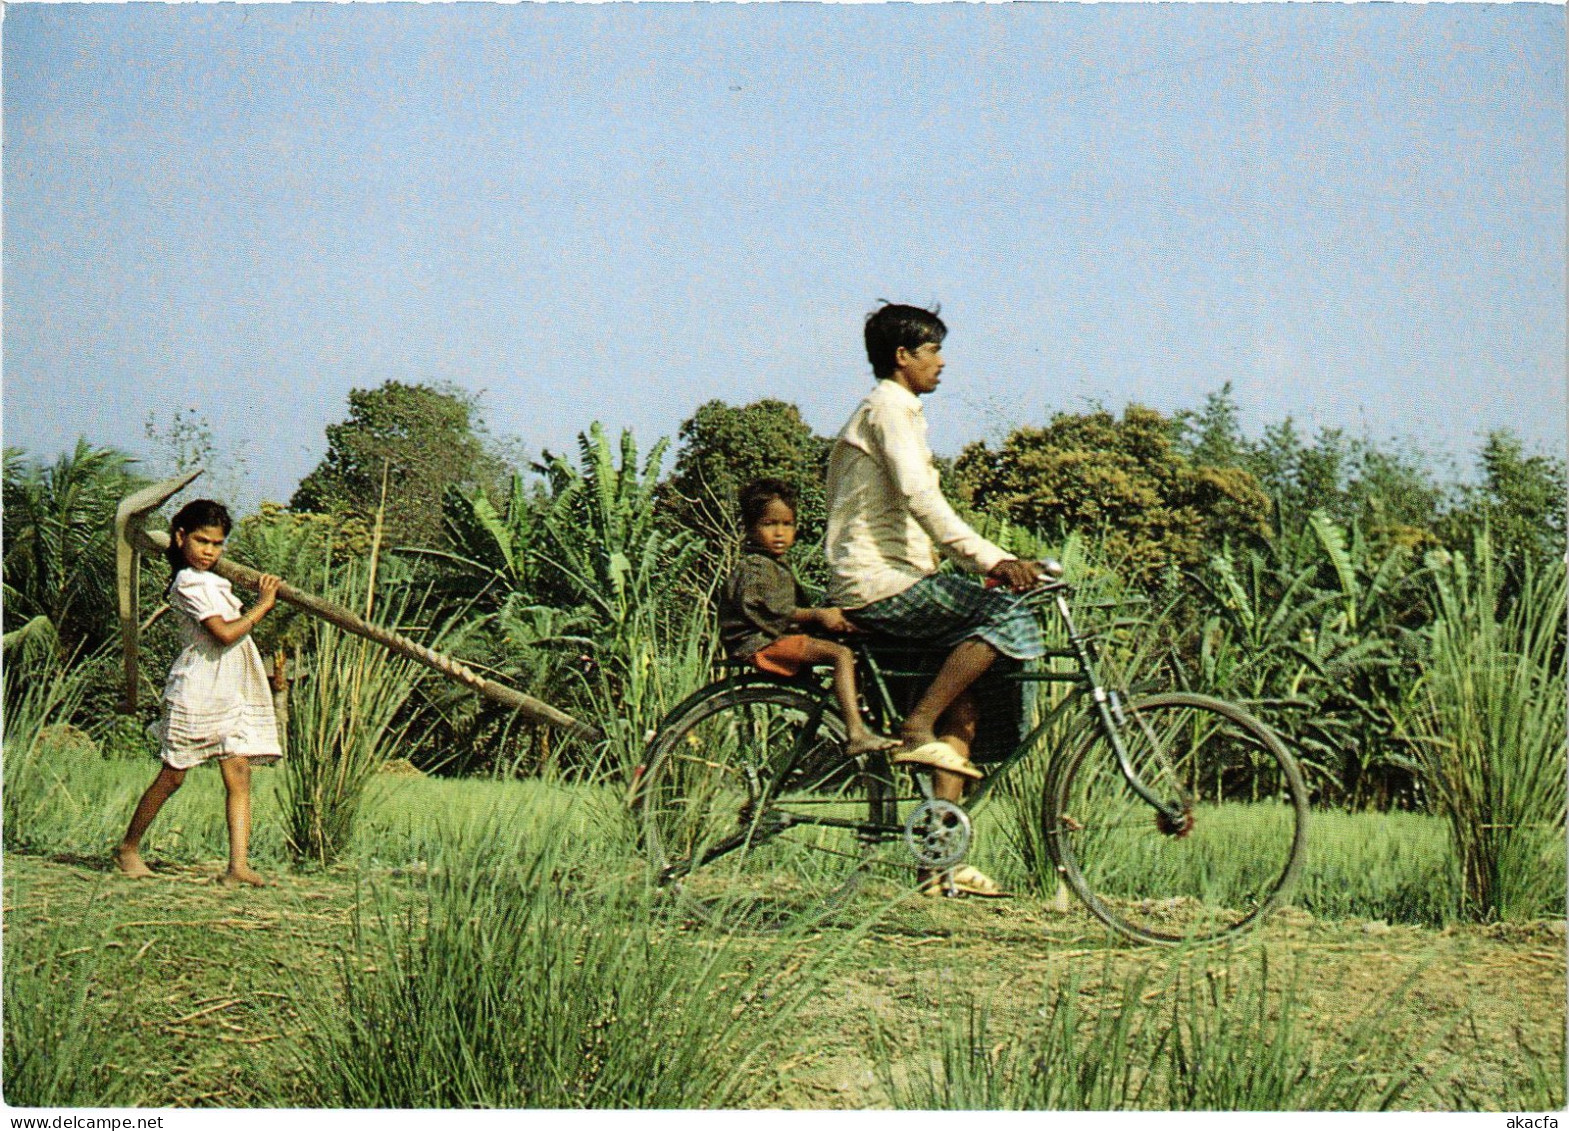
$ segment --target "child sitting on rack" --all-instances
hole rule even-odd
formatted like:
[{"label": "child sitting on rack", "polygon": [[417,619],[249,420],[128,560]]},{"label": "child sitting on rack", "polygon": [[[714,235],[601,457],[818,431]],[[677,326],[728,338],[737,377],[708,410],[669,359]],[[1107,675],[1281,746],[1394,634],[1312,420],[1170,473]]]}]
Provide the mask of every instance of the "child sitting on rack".
[{"label": "child sitting on rack", "polygon": [[854,652],[845,645],[807,635],[798,629],[810,625],[835,633],[856,631],[839,608],[807,608],[803,591],[781,559],[794,543],[796,535],[796,496],[791,486],[777,479],[758,479],[740,491],[740,505],[747,538],[741,562],[725,583],[719,597],[719,622],[722,642],[730,658],[747,662],[761,672],[792,677],[803,667],[834,666],[834,689],[846,727],[849,755],[890,748],[897,743],[868,729],[859,711]]}]

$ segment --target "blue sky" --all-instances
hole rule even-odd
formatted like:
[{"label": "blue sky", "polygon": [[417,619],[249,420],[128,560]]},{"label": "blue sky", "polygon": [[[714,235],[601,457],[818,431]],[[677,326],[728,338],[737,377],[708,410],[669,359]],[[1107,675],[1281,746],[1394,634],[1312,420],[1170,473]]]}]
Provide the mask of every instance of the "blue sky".
[{"label": "blue sky", "polygon": [[1468,457],[1484,430],[1509,426],[1542,451],[1565,449],[1565,10],[1553,5],[529,5],[18,5],[4,10],[4,439],[40,456],[87,438],[144,452],[143,421],[195,407],[252,472],[237,502],[285,497],[325,451],[324,426],[345,416],[347,390],[397,380],[447,380],[482,394],[492,432],[559,451],[593,420],[634,428],[646,447],[707,400],[792,399],[820,432],[833,433],[870,381],[858,329],[878,298],[940,304],[951,329],[944,386],[927,407],[938,452],[1095,402],[1186,408],[1230,380],[1250,428],[1285,417]]}]

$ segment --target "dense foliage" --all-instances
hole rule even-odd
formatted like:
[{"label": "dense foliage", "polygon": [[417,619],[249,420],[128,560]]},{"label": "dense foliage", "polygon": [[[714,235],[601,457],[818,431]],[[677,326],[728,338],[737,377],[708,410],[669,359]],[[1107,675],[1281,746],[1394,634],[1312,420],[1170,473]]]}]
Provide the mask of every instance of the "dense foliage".
[{"label": "dense foliage", "polygon": [[[1439,471],[1411,445],[1354,439],[1329,428],[1306,440],[1289,418],[1247,435],[1228,387],[1174,418],[1134,404],[1118,416],[1099,408],[1020,427],[991,444],[971,443],[945,471],[951,493],[981,527],[1023,553],[1063,555],[1097,605],[1113,653],[1168,682],[1244,702],[1282,734],[1304,765],[1317,804],[1452,812],[1453,781],[1433,754],[1430,720],[1441,717],[1439,663],[1507,620],[1563,555],[1565,464],[1501,433],[1485,438],[1472,477]],[[447,649],[478,669],[605,727],[610,743],[586,750],[423,673],[375,725],[421,768],[451,773],[533,774],[548,770],[624,782],[663,713],[713,674],[711,595],[739,536],[733,502],[738,485],[764,474],[792,481],[802,493],[796,569],[811,581],[823,517],[822,474],[828,445],[788,402],[705,403],[682,425],[674,452],[590,425],[571,454],[545,454],[525,468],[505,469],[469,395],[452,388],[392,383],[351,394],[349,419],[328,428],[328,455],[298,488],[290,509],[267,503],[238,526],[233,555],[322,593],[368,556],[378,518],[384,530],[377,583],[407,633]],[[5,629],[8,649],[44,639],[60,654],[112,655],[115,633],[109,520],[117,500],[138,482],[125,455],[84,443],[50,466],[6,453]],[[303,696],[325,690],[309,681],[327,660],[319,634],[286,614],[270,618],[258,639]],[[1492,596],[1456,599],[1455,554],[1469,558],[1486,545]],[[145,685],[158,686],[175,641],[165,618],[144,635]],[[1562,758],[1562,725],[1534,701],[1517,705],[1546,744],[1537,761]],[[85,695],[76,721],[98,738],[110,731],[106,694]],[[1563,611],[1550,609],[1534,647],[1562,662]],[[397,485],[380,512],[383,469]],[[1468,877],[1474,906],[1490,902]]]},{"label": "dense foliage", "polygon": [[116,634],[115,557],[112,524],[118,502],[145,482],[131,471],[132,460],[125,453],[91,445],[85,439],[50,464],[29,461],[21,451],[8,448],[4,454],[4,630],[8,635],[40,617],[51,625],[64,654],[91,653]]},{"label": "dense foliage", "polygon": [[720,545],[732,538],[739,525],[738,492],[746,483],[759,478],[776,478],[791,484],[798,493],[798,536],[802,545],[814,546],[822,537],[826,520],[824,484],[830,441],[813,433],[794,404],[768,398],[739,408],[716,400],[704,403],[679,429],[679,448],[672,473],[662,486],[661,500],[669,519]]},{"label": "dense foliage", "polygon": [[442,533],[442,500],[447,487],[493,485],[505,472],[501,461],[486,445],[476,398],[455,386],[387,382],[377,388],[350,391],[348,419],[327,427],[327,452],[321,463],[301,481],[289,504],[294,510],[357,517],[369,522],[385,499],[384,523],[391,543],[421,546],[440,545]]},{"label": "dense foliage", "polygon": [[1253,476],[1239,467],[1195,463],[1182,453],[1173,439],[1171,423],[1158,412],[1131,404],[1119,420],[1103,410],[1084,414],[1057,413],[1045,428],[1023,427],[1012,432],[995,451],[984,444],[969,444],[953,465],[959,495],[977,509],[993,513],[1058,540],[1075,531],[1097,537],[1109,559],[1135,580],[1153,582],[1171,569],[1190,570],[1203,562],[1209,552],[1228,542],[1260,541],[1267,533],[1270,503]]}]

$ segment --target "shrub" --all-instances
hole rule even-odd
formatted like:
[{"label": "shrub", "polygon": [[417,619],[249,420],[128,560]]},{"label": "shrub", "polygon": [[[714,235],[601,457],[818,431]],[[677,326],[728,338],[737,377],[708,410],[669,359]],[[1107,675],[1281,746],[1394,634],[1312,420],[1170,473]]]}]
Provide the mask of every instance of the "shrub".
[{"label": "shrub", "polygon": [[674,932],[653,913],[651,893],[638,882],[606,877],[596,837],[575,836],[566,818],[519,824],[497,812],[486,827],[443,839],[452,847],[432,864],[423,905],[411,907],[406,896],[379,889],[355,920],[353,941],[340,962],[343,1002],[321,1004],[303,1069],[320,1102],[343,1107],[463,1107],[652,1108],[736,1106],[749,1098],[755,1086],[748,1074],[815,980],[779,972],[800,941],[784,940],[753,967],[733,945]]},{"label": "shrub", "polygon": [[1419,769],[1448,825],[1461,862],[1466,910],[1477,918],[1530,918],[1545,914],[1562,915],[1565,895],[1564,827],[1566,766],[1563,691],[1565,680],[1565,570],[1561,560],[1523,573],[1511,600],[1507,575],[1485,534],[1476,538],[1474,560],[1456,554],[1435,571],[1433,588],[1436,611],[1426,669],[1415,691],[1410,724]]}]

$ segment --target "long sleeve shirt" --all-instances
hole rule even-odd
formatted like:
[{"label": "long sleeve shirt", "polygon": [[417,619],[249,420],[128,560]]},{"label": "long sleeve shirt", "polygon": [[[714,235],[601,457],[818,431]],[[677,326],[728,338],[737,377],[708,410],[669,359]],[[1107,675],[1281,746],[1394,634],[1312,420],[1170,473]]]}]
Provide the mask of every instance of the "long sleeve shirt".
[{"label": "long sleeve shirt", "polygon": [[940,552],[973,572],[985,573],[1010,555],[975,532],[943,497],[927,440],[927,423],[917,396],[895,381],[884,378],[856,409],[838,436],[830,457],[827,479],[828,517],[825,550],[830,569],[829,604],[852,610],[897,594],[937,569]]},{"label": "long sleeve shirt", "polygon": [[766,553],[749,545],[736,569],[727,579],[719,594],[718,615],[721,641],[731,659],[743,659],[766,647],[784,635],[799,631],[792,620],[795,609],[808,607],[800,586],[784,564]]}]

